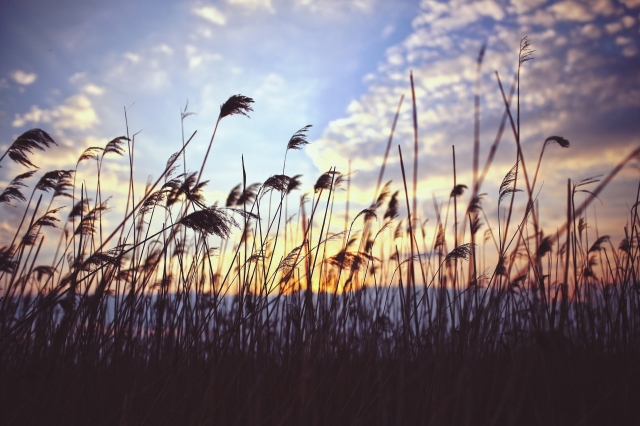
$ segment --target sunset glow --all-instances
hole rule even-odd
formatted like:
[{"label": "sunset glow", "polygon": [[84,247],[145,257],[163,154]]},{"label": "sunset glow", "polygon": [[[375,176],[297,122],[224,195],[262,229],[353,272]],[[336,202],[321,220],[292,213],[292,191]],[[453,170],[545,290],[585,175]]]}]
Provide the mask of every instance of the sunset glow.
[{"label": "sunset glow", "polygon": [[0,352],[0,424],[335,425],[470,424],[640,424],[639,413],[630,396],[640,394],[637,363],[640,344],[640,0],[206,0],[150,1],[11,0],[0,3]]}]

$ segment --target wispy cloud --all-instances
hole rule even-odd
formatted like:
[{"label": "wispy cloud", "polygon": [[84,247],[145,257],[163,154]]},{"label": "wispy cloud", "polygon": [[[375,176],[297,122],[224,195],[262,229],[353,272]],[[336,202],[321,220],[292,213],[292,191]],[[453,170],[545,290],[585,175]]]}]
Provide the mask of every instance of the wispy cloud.
[{"label": "wispy cloud", "polygon": [[13,127],[22,127],[26,125],[39,125],[45,123],[50,125],[57,130],[67,130],[71,129],[80,130],[87,130],[100,123],[100,121],[95,111],[89,98],[83,95],[76,95],[66,99],[62,104],[50,109],[43,109],[35,105],[31,107],[29,111],[23,114],[16,114],[12,124]]},{"label": "wispy cloud", "polygon": [[83,91],[88,94],[91,95],[98,96],[102,95],[105,91],[105,89],[101,87],[94,84],[88,84],[83,87]]},{"label": "wispy cloud", "polygon": [[226,0],[229,4],[241,6],[248,9],[252,10],[261,11],[267,11],[274,14],[275,10],[272,0]]},{"label": "wispy cloud", "polygon": [[202,18],[212,23],[222,26],[226,24],[227,20],[226,16],[214,6],[203,6],[201,7],[197,7],[193,9],[193,13]]},{"label": "wispy cloud", "polygon": [[550,9],[558,20],[565,20],[585,22],[591,21],[594,17],[594,14],[590,11],[589,7],[582,3],[570,0],[566,0],[555,4],[550,7]]},{"label": "wispy cloud", "polygon": [[[520,105],[522,118],[521,138],[527,157],[539,155],[542,141],[552,134],[564,135],[572,141],[571,152],[549,152],[542,167],[547,181],[542,197],[559,197],[562,186],[547,183],[583,178],[590,174],[605,173],[640,143],[639,128],[632,117],[640,112],[640,77],[634,71],[638,66],[637,9],[631,11],[607,1],[598,0],[586,7],[584,3],[565,1],[555,3],[514,1],[509,5],[491,1],[421,2],[421,12],[413,22],[413,32],[405,40],[389,49],[377,72],[366,76],[367,93],[351,103],[342,118],[334,119],[308,150],[320,170],[336,165],[344,172],[348,158],[356,173],[353,180],[355,192],[368,190],[380,167],[396,106],[401,95],[406,95],[403,109],[396,129],[394,149],[389,156],[387,174],[397,182],[399,178],[397,143],[410,155],[413,136],[409,80],[409,73],[412,69],[415,80],[420,141],[419,187],[423,189],[422,197],[429,197],[432,192],[446,197],[452,186],[451,145],[455,145],[458,164],[458,182],[469,183],[473,126],[473,85],[475,77],[475,61],[483,39],[488,43],[481,83],[481,157],[486,157],[488,144],[492,141],[504,106],[497,87],[494,70],[499,72],[503,83],[508,89],[517,61],[518,40],[527,34],[534,44],[536,59],[523,67]],[[513,163],[514,145],[511,130],[506,129],[502,151],[494,163],[494,173],[485,180],[485,190],[489,191],[499,183],[502,175]],[[624,216],[624,208],[615,213]],[[628,2],[627,7],[636,7],[634,3]]]},{"label": "wispy cloud", "polygon": [[17,83],[21,85],[27,86],[33,83],[37,80],[37,75],[34,73],[29,73],[21,70],[17,70],[11,74],[12,79]]},{"label": "wispy cloud", "polygon": [[371,12],[378,0],[352,0],[348,1],[340,0],[294,0],[294,4],[298,7],[306,9],[312,12],[327,15],[341,14],[349,12]]}]

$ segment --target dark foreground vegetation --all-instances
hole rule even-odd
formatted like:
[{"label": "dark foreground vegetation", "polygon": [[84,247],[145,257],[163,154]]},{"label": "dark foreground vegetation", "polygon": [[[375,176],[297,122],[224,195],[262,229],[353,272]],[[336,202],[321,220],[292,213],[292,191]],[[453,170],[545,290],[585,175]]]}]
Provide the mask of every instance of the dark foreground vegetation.
[{"label": "dark foreground vegetation", "polygon": [[[346,211],[349,205],[349,175],[332,169],[319,177],[310,198],[302,195],[296,214],[289,216],[289,197],[300,185],[299,176],[286,176],[286,156],[306,145],[307,126],[295,133],[286,146],[282,171],[261,184],[243,182],[231,191],[224,207],[205,204],[202,177],[209,151],[197,172],[188,172],[181,158],[194,136],[183,141],[183,148],[170,158],[160,177],[140,194],[130,180],[128,199],[121,212],[108,211],[99,176],[110,156],[125,156],[133,164],[134,137],[124,136],[82,152],[75,169],[42,173],[29,198],[23,193],[35,170],[17,175],[0,196],[1,203],[25,204],[22,220],[15,224],[15,235],[0,248],[0,424],[33,425],[341,425],[567,425],[640,424],[640,314],[638,192],[630,193],[631,216],[620,219],[626,237],[617,245],[586,218],[587,207],[625,165],[640,154],[636,149],[607,176],[566,183],[566,222],[552,234],[545,234],[538,213],[539,168],[545,149],[569,148],[569,140],[554,135],[543,141],[535,169],[519,148],[519,68],[532,57],[526,37],[521,43],[516,76],[509,92],[497,80],[506,106],[487,160],[480,164],[478,131],[474,139],[473,181],[469,187],[458,182],[454,171],[452,192],[434,224],[417,216],[416,166],[411,177],[404,172],[408,155],[399,151],[403,180],[397,193],[383,183],[383,165],[371,207],[345,220],[335,190],[346,185]],[[482,185],[504,133],[505,143],[515,143],[517,156],[498,190],[498,219],[486,214]],[[21,135],[2,156],[33,170],[30,153],[53,148],[54,140],[45,132],[36,128]],[[222,105],[216,128],[225,117],[250,113],[253,99],[237,94]],[[42,264],[41,251],[57,227],[59,240],[53,258]],[[81,170],[98,177],[89,189]],[[480,107],[476,84],[475,106],[476,130]],[[394,120],[384,160],[392,147]],[[477,60],[479,82],[482,52]],[[469,202],[461,204],[466,189]]]}]

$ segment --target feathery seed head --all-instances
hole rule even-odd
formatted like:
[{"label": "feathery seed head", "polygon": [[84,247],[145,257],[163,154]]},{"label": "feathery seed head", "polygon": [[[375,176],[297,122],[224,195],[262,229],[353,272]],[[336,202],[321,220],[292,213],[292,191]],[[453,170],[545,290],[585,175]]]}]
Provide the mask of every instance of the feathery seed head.
[{"label": "feathery seed head", "polygon": [[0,195],[0,203],[5,203],[9,204],[12,199],[22,201],[26,201],[26,199],[22,193],[20,189],[28,186],[22,181],[31,177],[36,171],[29,171],[19,175],[14,178],[11,182]]},{"label": "feathery seed head", "polygon": [[308,125],[297,131],[294,135],[293,135],[289,141],[287,146],[287,150],[293,149],[294,150],[300,150],[305,145],[310,144],[306,139],[306,133],[313,125]]},{"label": "feathery seed head", "polygon": [[27,154],[32,154],[34,149],[37,149],[43,151],[52,144],[57,146],[57,144],[48,133],[38,128],[34,128],[25,132],[15,140],[8,150],[8,155],[11,160],[24,166],[34,168],[39,168],[28,159]]},{"label": "feathery seed head", "polygon": [[262,186],[267,189],[265,190],[274,189],[277,191],[283,192],[287,190],[289,186],[289,183],[291,179],[287,176],[283,174],[277,174],[279,175],[274,175],[268,178]]},{"label": "feathery seed head", "polygon": [[550,136],[545,140],[544,145],[551,142],[555,142],[563,148],[569,148],[570,146],[570,142],[566,139],[560,136]]},{"label": "feathery seed head", "polygon": [[230,97],[225,103],[221,105],[220,112],[218,120],[230,115],[243,115],[249,118],[248,112],[253,110],[250,104],[255,102],[252,98],[248,97],[238,94]]}]

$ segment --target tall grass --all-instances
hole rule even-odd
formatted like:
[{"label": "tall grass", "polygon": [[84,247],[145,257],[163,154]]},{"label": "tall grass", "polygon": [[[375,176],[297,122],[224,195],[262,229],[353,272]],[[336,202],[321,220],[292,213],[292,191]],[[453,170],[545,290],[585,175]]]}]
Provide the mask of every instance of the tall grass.
[{"label": "tall grass", "polygon": [[[0,196],[0,202],[24,204],[24,212],[12,238],[0,250],[0,424],[360,424],[364,425],[413,424],[632,424],[640,419],[634,404],[639,395],[640,320],[638,187],[622,241],[617,248],[586,216],[588,205],[640,150],[635,150],[594,188],[598,178],[567,182],[566,222],[555,234],[545,235],[539,222],[536,182],[545,150],[554,144],[567,149],[570,141],[554,135],[543,141],[533,176],[520,146],[520,67],[532,57],[527,38],[521,41],[516,76],[508,94],[495,74],[504,102],[504,115],[484,165],[480,162],[479,85],[484,48],[478,57],[474,101],[473,179],[468,205],[460,204],[467,185],[458,182],[453,146],[453,186],[446,208],[436,205],[437,219],[430,230],[417,209],[418,139],[417,111],[411,76],[414,137],[412,193],[408,189],[402,150],[398,147],[403,183],[393,194],[391,181],[383,186],[384,173],[403,99],[399,102],[371,206],[343,223],[335,208],[338,190],[351,176],[333,168],[319,176],[310,195],[300,196],[296,215],[289,215],[301,177],[286,175],[286,157],[307,144],[308,125],[295,132],[285,147],[282,169],[261,184],[248,184],[243,163],[242,182],[231,191],[224,206],[206,204],[203,171],[218,128],[226,117],[251,113],[253,99],[237,94],[224,103],[199,172],[189,172],[179,160],[194,139],[195,132],[168,161],[159,178],[140,194],[133,181],[135,135],[119,136],[103,147],[92,147],[82,152],[74,169],[43,173],[28,199],[23,193],[35,170],[17,175]],[[500,186],[497,224],[490,220],[483,205],[482,188],[507,125],[518,152]],[[102,194],[101,173],[113,155],[128,157],[131,172],[126,205],[122,212],[111,212]],[[43,130],[33,129],[20,136],[2,156],[33,169],[29,154],[51,148],[56,142]],[[45,228],[58,228],[60,236],[52,262],[40,263]],[[78,165],[95,161],[98,182],[93,190],[79,183]],[[62,200],[69,203],[67,218],[60,221]],[[580,205],[575,196],[583,190],[590,196]],[[106,214],[115,224],[106,234]],[[397,216],[403,203],[407,216]]]}]

